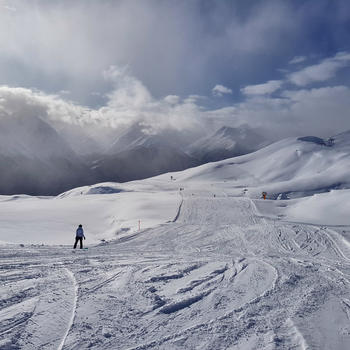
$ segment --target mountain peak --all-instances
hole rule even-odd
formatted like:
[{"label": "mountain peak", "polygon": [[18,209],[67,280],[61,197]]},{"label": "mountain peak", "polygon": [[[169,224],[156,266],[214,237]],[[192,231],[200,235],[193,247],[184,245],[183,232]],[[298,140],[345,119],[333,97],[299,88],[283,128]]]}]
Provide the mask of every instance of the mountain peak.
[{"label": "mountain peak", "polygon": [[249,153],[258,149],[266,144],[264,137],[256,132],[255,130],[243,124],[242,126],[234,128],[235,127],[224,126],[220,127],[216,132],[208,137],[205,137],[195,142],[190,146],[189,151],[190,154],[200,160],[202,163],[220,160]]}]

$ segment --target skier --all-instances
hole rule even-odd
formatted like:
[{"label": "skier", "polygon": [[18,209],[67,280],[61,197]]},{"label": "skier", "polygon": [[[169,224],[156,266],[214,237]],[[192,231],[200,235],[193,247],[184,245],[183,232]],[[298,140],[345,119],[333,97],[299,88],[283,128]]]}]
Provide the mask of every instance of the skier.
[{"label": "skier", "polygon": [[79,240],[80,242],[80,249],[84,248],[83,247],[83,237],[85,241],[85,239],[86,239],[84,235],[84,231],[81,224],[80,224],[76,231],[76,235],[74,247],[75,250],[78,242]]}]

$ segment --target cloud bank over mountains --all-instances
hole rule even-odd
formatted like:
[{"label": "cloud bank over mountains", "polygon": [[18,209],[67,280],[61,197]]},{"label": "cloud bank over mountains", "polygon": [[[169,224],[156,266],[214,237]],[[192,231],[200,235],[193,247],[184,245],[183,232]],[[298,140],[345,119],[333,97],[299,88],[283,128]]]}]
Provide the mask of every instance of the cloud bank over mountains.
[{"label": "cloud bank over mountains", "polygon": [[[268,143],[285,137],[311,135],[327,137],[349,129],[350,85],[350,3],[346,0],[306,0],[301,2],[272,0],[260,1],[218,1],[194,0],[164,1],[94,0],[88,1],[0,0],[0,121],[2,132],[0,155],[8,158],[9,148],[19,156],[39,157],[42,169],[48,155],[64,158],[64,154],[53,152],[53,148],[59,147],[79,158],[107,154],[112,158],[100,162],[107,173],[111,164],[122,160],[108,152],[124,146],[121,141],[135,137],[134,146],[151,145],[153,149],[142,153],[145,158],[157,153],[161,159],[168,157],[174,150],[167,149],[167,157],[158,146],[165,143],[171,148],[176,144],[178,164],[194,164],[185,150],[192,143],[207,145],[211,137],[218,138],[216,145],[231,144],[231,135],[254,135],[255,131]],[[84,173],[86,164],[79,164],[79,173]],[[163,163],[154,166],[164,169]],[[19,146],[12,140],[20,140]],[[136,156],[141,157],[138,148]]]},{"label": "cloud bank over mountains", "polygon": [[[141,125],[145,134],[159,134],[170,130],[193,133],[196,138],[206,136],[223,126],[238,127],[246,123],[254,128],[261,128],[272,141],[285,136],[299,136],[303,134],[313,134],[321,136],[327,136],[349,128],[350,87],[346,85],[326,84],[350,66],[350,53],[341,52],[332,57],[323,59],[318,64],[300,66],[297,70],[282,73],[280,80],[270,80],[264,83],[241,87],[242,100],[222,107],[210,107],[210,102],[232,93],[231,89],[219,84],[212,88],[214,96],[205,96],[191,95],[184,98],[177,95],[169,95],[162,98],[154,97],[146,85],[131,73],[128,67],[111,66],[100,74],[111,84],[111,89],[106,95],[106,104],[97,108],[86,107],[59,95],[50,94],[34,89],[0,86],[0,117],[23,118],[39,117],[60,130],[79,130],[77,136],[71,131],[71,138],[86,136],[92,139],[102,147],[109,143],[116,133],[112,130],[123,130],[135,124]],[[320,84],[316,87],[311,84],[316,80]]]}]

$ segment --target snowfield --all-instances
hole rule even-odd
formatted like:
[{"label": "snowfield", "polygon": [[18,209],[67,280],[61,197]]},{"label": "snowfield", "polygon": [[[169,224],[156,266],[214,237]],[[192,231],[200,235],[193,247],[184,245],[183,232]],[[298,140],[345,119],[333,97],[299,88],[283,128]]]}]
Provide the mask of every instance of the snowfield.
[{"label": "snowfield", "polygon": [[[350,349],[350,194],[348,177],[350,148],[349,133],[335,138],[335,146],[329,147],[321,144],[293,139],[284,140],[251,154],[145,180],[122,184],[108,183],[75,189],[56,197],[0,196],[0,269],[0,349],[126,349],[208,349],[248,350],[253,349]],[[81,222],[84,226],[89,249],[72,251],[75,227]],[[259,198],[264,190],[268,193],[267,201]]]}]

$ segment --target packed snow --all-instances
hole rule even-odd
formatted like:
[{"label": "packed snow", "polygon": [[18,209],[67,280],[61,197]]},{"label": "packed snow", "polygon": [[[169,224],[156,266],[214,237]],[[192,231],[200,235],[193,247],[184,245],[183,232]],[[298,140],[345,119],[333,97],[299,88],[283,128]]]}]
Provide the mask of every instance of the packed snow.
[{"label": "packed snow", "polygon": [[[0,349],[80,349],[228,349],[232,350],[269,349],[350,349],[350,182],[348,175],[350,152],[350,133],[337,136],[333,145],[299,139],[287,139],[250,154],[140,181],[121,184],[106,183],[74,189],[56,197],[0,196],[0,258],[1,264]],[[76,226],[83,224],[88,249],[72,250]],[[267,200],[261,198],[262,190],[267,192]]]}]

